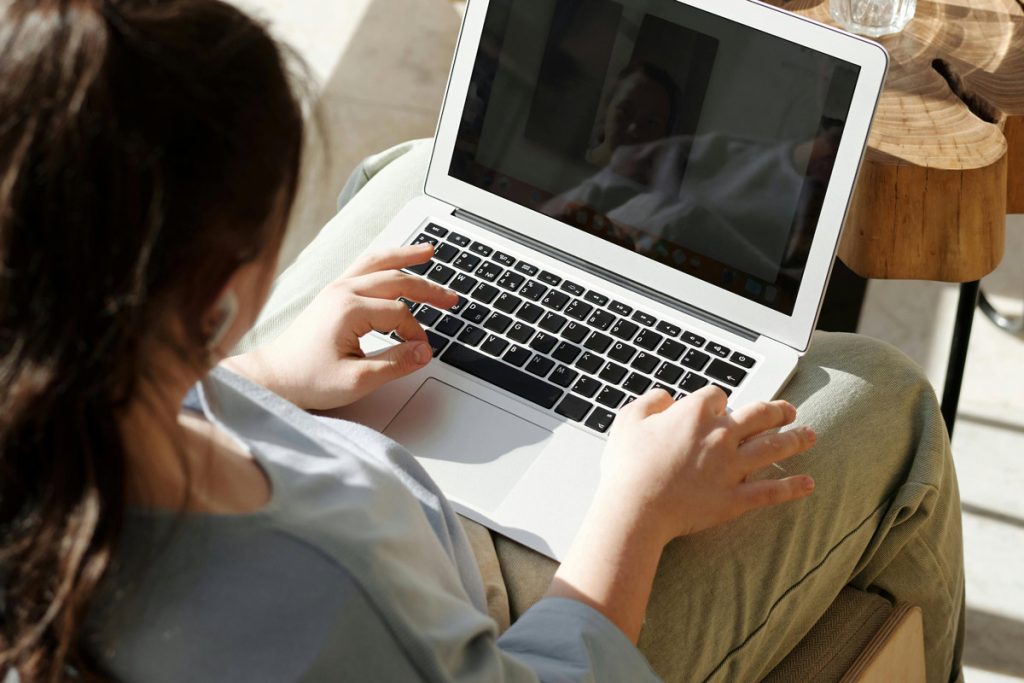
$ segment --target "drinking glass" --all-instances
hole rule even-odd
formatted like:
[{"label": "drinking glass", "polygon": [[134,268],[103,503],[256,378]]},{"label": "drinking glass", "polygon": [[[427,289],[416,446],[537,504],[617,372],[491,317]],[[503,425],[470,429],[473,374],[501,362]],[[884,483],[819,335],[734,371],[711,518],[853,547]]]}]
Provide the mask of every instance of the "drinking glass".
[{"label": "drinking glass", "polygon": [[858,34],[875,37],[900,32],[914,16],[916,8],[916,0],[829,0],[829,7],[832,18],[845,29]]}]

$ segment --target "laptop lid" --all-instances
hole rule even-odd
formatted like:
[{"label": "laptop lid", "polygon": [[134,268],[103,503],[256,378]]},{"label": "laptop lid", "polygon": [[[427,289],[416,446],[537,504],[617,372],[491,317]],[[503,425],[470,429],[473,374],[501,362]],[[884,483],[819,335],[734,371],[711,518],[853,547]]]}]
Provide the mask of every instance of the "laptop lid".
[{"label": "laptop lid", "polygon": [[468,7],[441,116],[425,189],[427,194],[607,271],[803,351],[814,327],[887,66],[887,54],[878,45],[750,0],[472,0]]}]

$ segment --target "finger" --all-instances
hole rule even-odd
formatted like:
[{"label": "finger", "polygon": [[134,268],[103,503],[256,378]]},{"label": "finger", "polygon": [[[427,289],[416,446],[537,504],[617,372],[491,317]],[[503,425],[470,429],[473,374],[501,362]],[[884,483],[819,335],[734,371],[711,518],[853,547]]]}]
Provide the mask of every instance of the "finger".
[{"label": "finger", "polygon": [[438,284],[425,279],[392,270],[364,275],[349,281],[346,286],[354,293],[360,296],[391,300],[401,297],[447,309],[455,305],[458,300],[458,294]]},{"label": "finger", "polygon": [[727,406],[728,397],[721,389],[713,385],[709,385],[675,402],[678,407],[674,410],[686,411],[691,409],[695,404],[703,414],[715,417],[725,415]]},{"label": "finger", "polygon": [[[356,393],[364,395],[370,393],[386,383],[403,377],[425,366],[433,358],[429,344],[418,341],[408,341],[392,347],[376,355],[353,361],[356,375],[355,380]],[[351,367],[346,370],[351,372]]]},{"label": "finger", "polygon": [[415,245],[410,245],[363,255],[344,272],[341,278],[352,278],[371,273],[389,270],[395,270],[427,262],[433,256],[434,248],[429,242]]},{"label": "finger", "polygon": [[620,411],[620,418],[625,417],[629,420],[641,420],[653,414],[662,412],[672,405],[673,401],[672,397],[666,390],[658,388],[647,391]]},{"label": "finger", "polygon": [[782,427],[793,422],[797,414],[796,408],[787,402],[781,401],[757,402],[743,407],[733,412],[731,418],[736,426],[735,433],[740,442],[768,430]]},{"label": "finger", "polygon": [[741,445],[738,451],[742,468],[747,473],[754,472],[773,463],[786,459],[811,448],[816,441],[816,433],[809,427],[801,427],[779,433],[762,434],[749,439]]},{"label": "finger", "polygon": [[385,334],[394,331],[405,341],[427,341],[426,335],[422,327],[403,303],[397,301],[364,297],[357,299],[357,307],[353,325],[355,333],[360,336],[374,330]]},{"label": "finger", "polygon": [[740,506],[743,512],[755,509],[776,505],[806,497],[812,493],[815,485],[814,481],[810,476],[800,475],[777,480],[761,480],[741,484],[737,491]]}]

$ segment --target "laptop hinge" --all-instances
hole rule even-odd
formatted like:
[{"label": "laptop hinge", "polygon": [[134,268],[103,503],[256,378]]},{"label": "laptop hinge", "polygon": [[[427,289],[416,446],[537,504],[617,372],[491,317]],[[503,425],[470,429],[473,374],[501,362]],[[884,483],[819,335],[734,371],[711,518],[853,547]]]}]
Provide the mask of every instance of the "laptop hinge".
[{"label": "laptop hinge", "polygon": [[647,298],[651,299],[753,342],[761,336],[754,331],[726,320],[720,317],[621,276],[613,272],[545,244],[494,222],[460,209],[456,209],[451,213],[455,217],[490,231],[599,277]]}]

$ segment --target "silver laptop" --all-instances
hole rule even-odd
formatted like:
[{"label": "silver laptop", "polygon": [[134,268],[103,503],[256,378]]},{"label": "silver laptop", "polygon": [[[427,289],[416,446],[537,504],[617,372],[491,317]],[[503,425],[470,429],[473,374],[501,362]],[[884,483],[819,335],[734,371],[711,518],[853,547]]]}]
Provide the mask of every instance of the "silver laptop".
[{"label": "silver laptop", "polygon": [[[554,559],[565,555],[597,487],[603,443],[619,409],[650,388],[660,385],[679,399],[711,383],[727,391],[731,408],[776,396],[792,375],[815,327],[888,59],[878,45],[749,0],[473,0],[468,6],[447,90],[423,195],[409,203],[369,247],[374,250],[430,240],[436,247],[434,260],[411,271],[454,289],[464,297],[452,312],[407,302],[429,335],[436,357],[429,366],[345,410],[343,416],[382,430],[413,452],[460,512]],[[375,332],[362,340],[367,353],[397,342]]]}]

